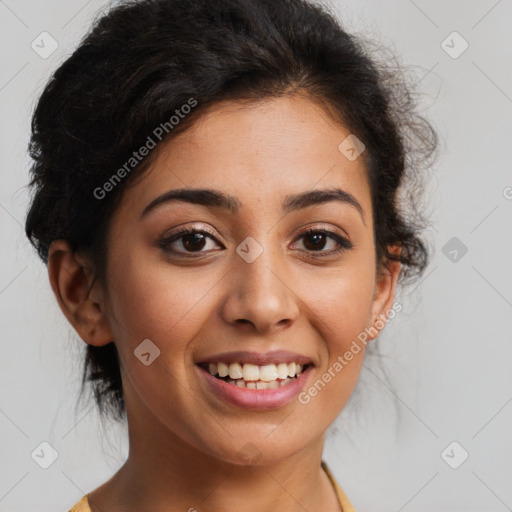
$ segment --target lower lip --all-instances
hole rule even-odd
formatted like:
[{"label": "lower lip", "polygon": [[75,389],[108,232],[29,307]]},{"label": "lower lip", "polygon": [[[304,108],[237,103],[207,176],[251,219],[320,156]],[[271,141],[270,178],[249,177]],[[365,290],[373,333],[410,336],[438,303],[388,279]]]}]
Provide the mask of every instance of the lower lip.
[{"label": "lower lip", "polygon": [[233,384],[228,383],[211,375],[208,371],[196,365],[201,376],[215,394],[233,405],[243,408],[255,410],[276,409],[284,406],[292,402],[304,387],[312,366],[310,366],[297,377],[287,384],[279,388],[271,389],[254,390],[245,388],[241,388]]}]

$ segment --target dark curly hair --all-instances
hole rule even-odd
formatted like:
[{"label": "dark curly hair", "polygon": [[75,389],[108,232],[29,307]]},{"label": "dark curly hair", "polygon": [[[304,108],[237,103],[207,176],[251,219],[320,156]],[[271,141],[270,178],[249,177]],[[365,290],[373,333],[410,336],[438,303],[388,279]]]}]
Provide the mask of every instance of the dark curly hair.
[{"label": "dark curly hair", "polygon": [[[419,233],[426,226],[417,206],[422,175],[436,151],[437,137],[431,125],[418,111],[418,97],[403,68],[388,54],[382,63],[372,56],[371,44],[344,31],[330,7],[303,0],[136,0],[121,2],[100,17],[70,57],[54,73],[39,98],[33,117],[29,153],[34,161],[31,170],[32,199],[25,226],[27,236],[46,265],[51,242],[64,238],[73,250],[89,255],[96,279],[106,284],[107,224],[121,198],[123,189],[149,168],[156,152],[150,152],[110,192],[106,201],[95,194],[152,134],[156,127],[168,122],[164,140],[168,140],[192,125],[208,107],[222,100],[256,101],[286,94],[304,94],[324,107],[366,145],[366,166],[370,182],[377,261],[398,260],[402,263],[401,281],[421,275],[428,261],[428,250]],[[101,347],[87,345],[80,393],[90,381],[101,415],[110,412],[115,419],[123,419],[126,411],[115,341]],[[171,129],[169,119],[193,97],[196,107]],[[401,246],[401,254],[389,253],[390,245]]]}]

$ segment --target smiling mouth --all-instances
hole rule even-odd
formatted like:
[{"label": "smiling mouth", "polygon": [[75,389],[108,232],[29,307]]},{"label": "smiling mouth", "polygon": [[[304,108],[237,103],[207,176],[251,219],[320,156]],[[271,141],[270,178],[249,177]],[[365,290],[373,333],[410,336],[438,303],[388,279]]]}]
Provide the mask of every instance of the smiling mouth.
[{"label": "smiling mouth", "polygon": [[289,363],[270,364],[261,366],[253,364],[230,363],[230,364],[220,362],[218,363],[200,363],[197,365],[218,379],[238,387],[243,388],[256,390],[267,389],[275,389],[285,386],[293,381],[311,366],[310,364],[302,364],[293,362]]}]

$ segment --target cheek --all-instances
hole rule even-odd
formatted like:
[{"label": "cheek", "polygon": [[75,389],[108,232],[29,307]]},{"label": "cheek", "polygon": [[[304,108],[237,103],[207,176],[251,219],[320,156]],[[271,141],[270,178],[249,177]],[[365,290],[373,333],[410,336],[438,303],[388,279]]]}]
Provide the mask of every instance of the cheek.
[{"label": "cheek", "polygon": [[311,311],[310,318],[323,339],[326,347],[329,351],[331,358],[346,350],[346,346],[369,325],[373,303],[375,284],[374,260],[371,255],[358,253],[347,258],[346,265],[328,272],[325,269],[303,282],[303,288],[302,295]]},{"label": "cheek", "polygon": [[337,279],[332,279],[332,283],[326,287],[327,292],[316,298],[315,302],[318,306],[315,311],[315,316],[318,320],[318,328],[322,335],[330,352],[345,351],[345,345],[355,337],[368,326],[373,300],[373,281],[367,280],[366,284],[363,279],[354,279],[352,275]]},{"label": "cheek", "polygon": [[[194,403],[185,389],[189,379],[190,341],[194,339],[204,320],[205,310],[203,305],[209,292],[219,278],[206,271],[192,281],[188,272],[171,271],[163,264],[138,263],[136,257],[131,257],[131,261],[126,261],[112,273],[111,285],[115,292],[111,298],[111,307],[116,320],[114,332],[124,372],[123,387],[127,401],[134,410],[142,406],[140,414],[147,414],[148,409],[165,424],[173,425],[172,429],[188,440],[192,433],[186,423],[195,416]],[[159,352],[146,342],[152,360],[154,352],[159,355],[146,367],[136,355],[142,353],[139,347],[143,341],[148,339],[158,348]]]},{"label": "cheek", "polygon": [[199,325],[198,313],[201,309],[200,305],[216,282],[211,272],[202,272],[191,280],[190,273],[177,271],[170,272],[165,265],[138,264],[134,261],[132,265],[124,265],[122,271],[116,272],[112,283],[115,288],[115,297],[112,301],[112,308],[119,325],[118,333],[124,344],[126,339],[131,348],[145,339],[152,339],[161,349],[172,342],[175,356],[183,355],[183,347],[178,346],[181,339],[184,343],[194,335],[193,329]]},{"label": "cheek", "polygon": [[357,383],[363,363],[366,345],[358,338],[368,326],[373,303],[374,283],[373,261],[371,257],[366,258],[359,255],[357,260],[324,278],[315,280],[316,286],[305,287],[303,296],[308,298],[307,303],[310,309],[310,320],[321,339],[320,349],[323,353],[323,362],[315,379],[299,398],[299,402],[306,407],[313,417],[322,416],[327,424],[335,419],[348,401]]}]

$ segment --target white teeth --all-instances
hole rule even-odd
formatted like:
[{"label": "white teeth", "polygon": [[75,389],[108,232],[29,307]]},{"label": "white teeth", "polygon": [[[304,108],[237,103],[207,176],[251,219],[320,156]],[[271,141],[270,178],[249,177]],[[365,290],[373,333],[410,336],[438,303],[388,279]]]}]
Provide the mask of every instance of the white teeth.
[{"label": "white teeth", "polygon": [[231,363],[229,366],[229,375],[231,379],[241,379],[242,377],[242,368],[240,364],[238,363]]},{"label": "white teeth", "polygon": [[223,363],[218,363],[217,368],[218,373],[220,377],[226,377],[229,373],[229,369],[227,365]]},{"label": "white teeth", "polygon": [[288,377],[288,365],[285,363],[281,363],[277,365],[277,371],[279,380],[280,379],[284,379]]},{"label": "white teeth", "polygon": [[258,381],[260,378],[260,369],[257,365],[249,364],[245,364],[244,363],[242,373],[243,371],[243,379],[246,381]]},{"label": "white teeth", "polygon": [[269,364],[271,365],[267,365],[260,367],[259,372],[259,379],[266,382],[275,381],[278,377],[278,375],[275,364]]},{"label": "white teeth", "polygon": [[232,363],[228,364],[220,362],[218,363],[208,363],[208,372],[213,375],[217,375],[222,378],[227,377],[226,382],[241,388],[262,390],[267,389],[276,389],[287,384],[303,373],[303,365],[295,362],[289,363],[270,364],[261,366],[249,364]]}]

